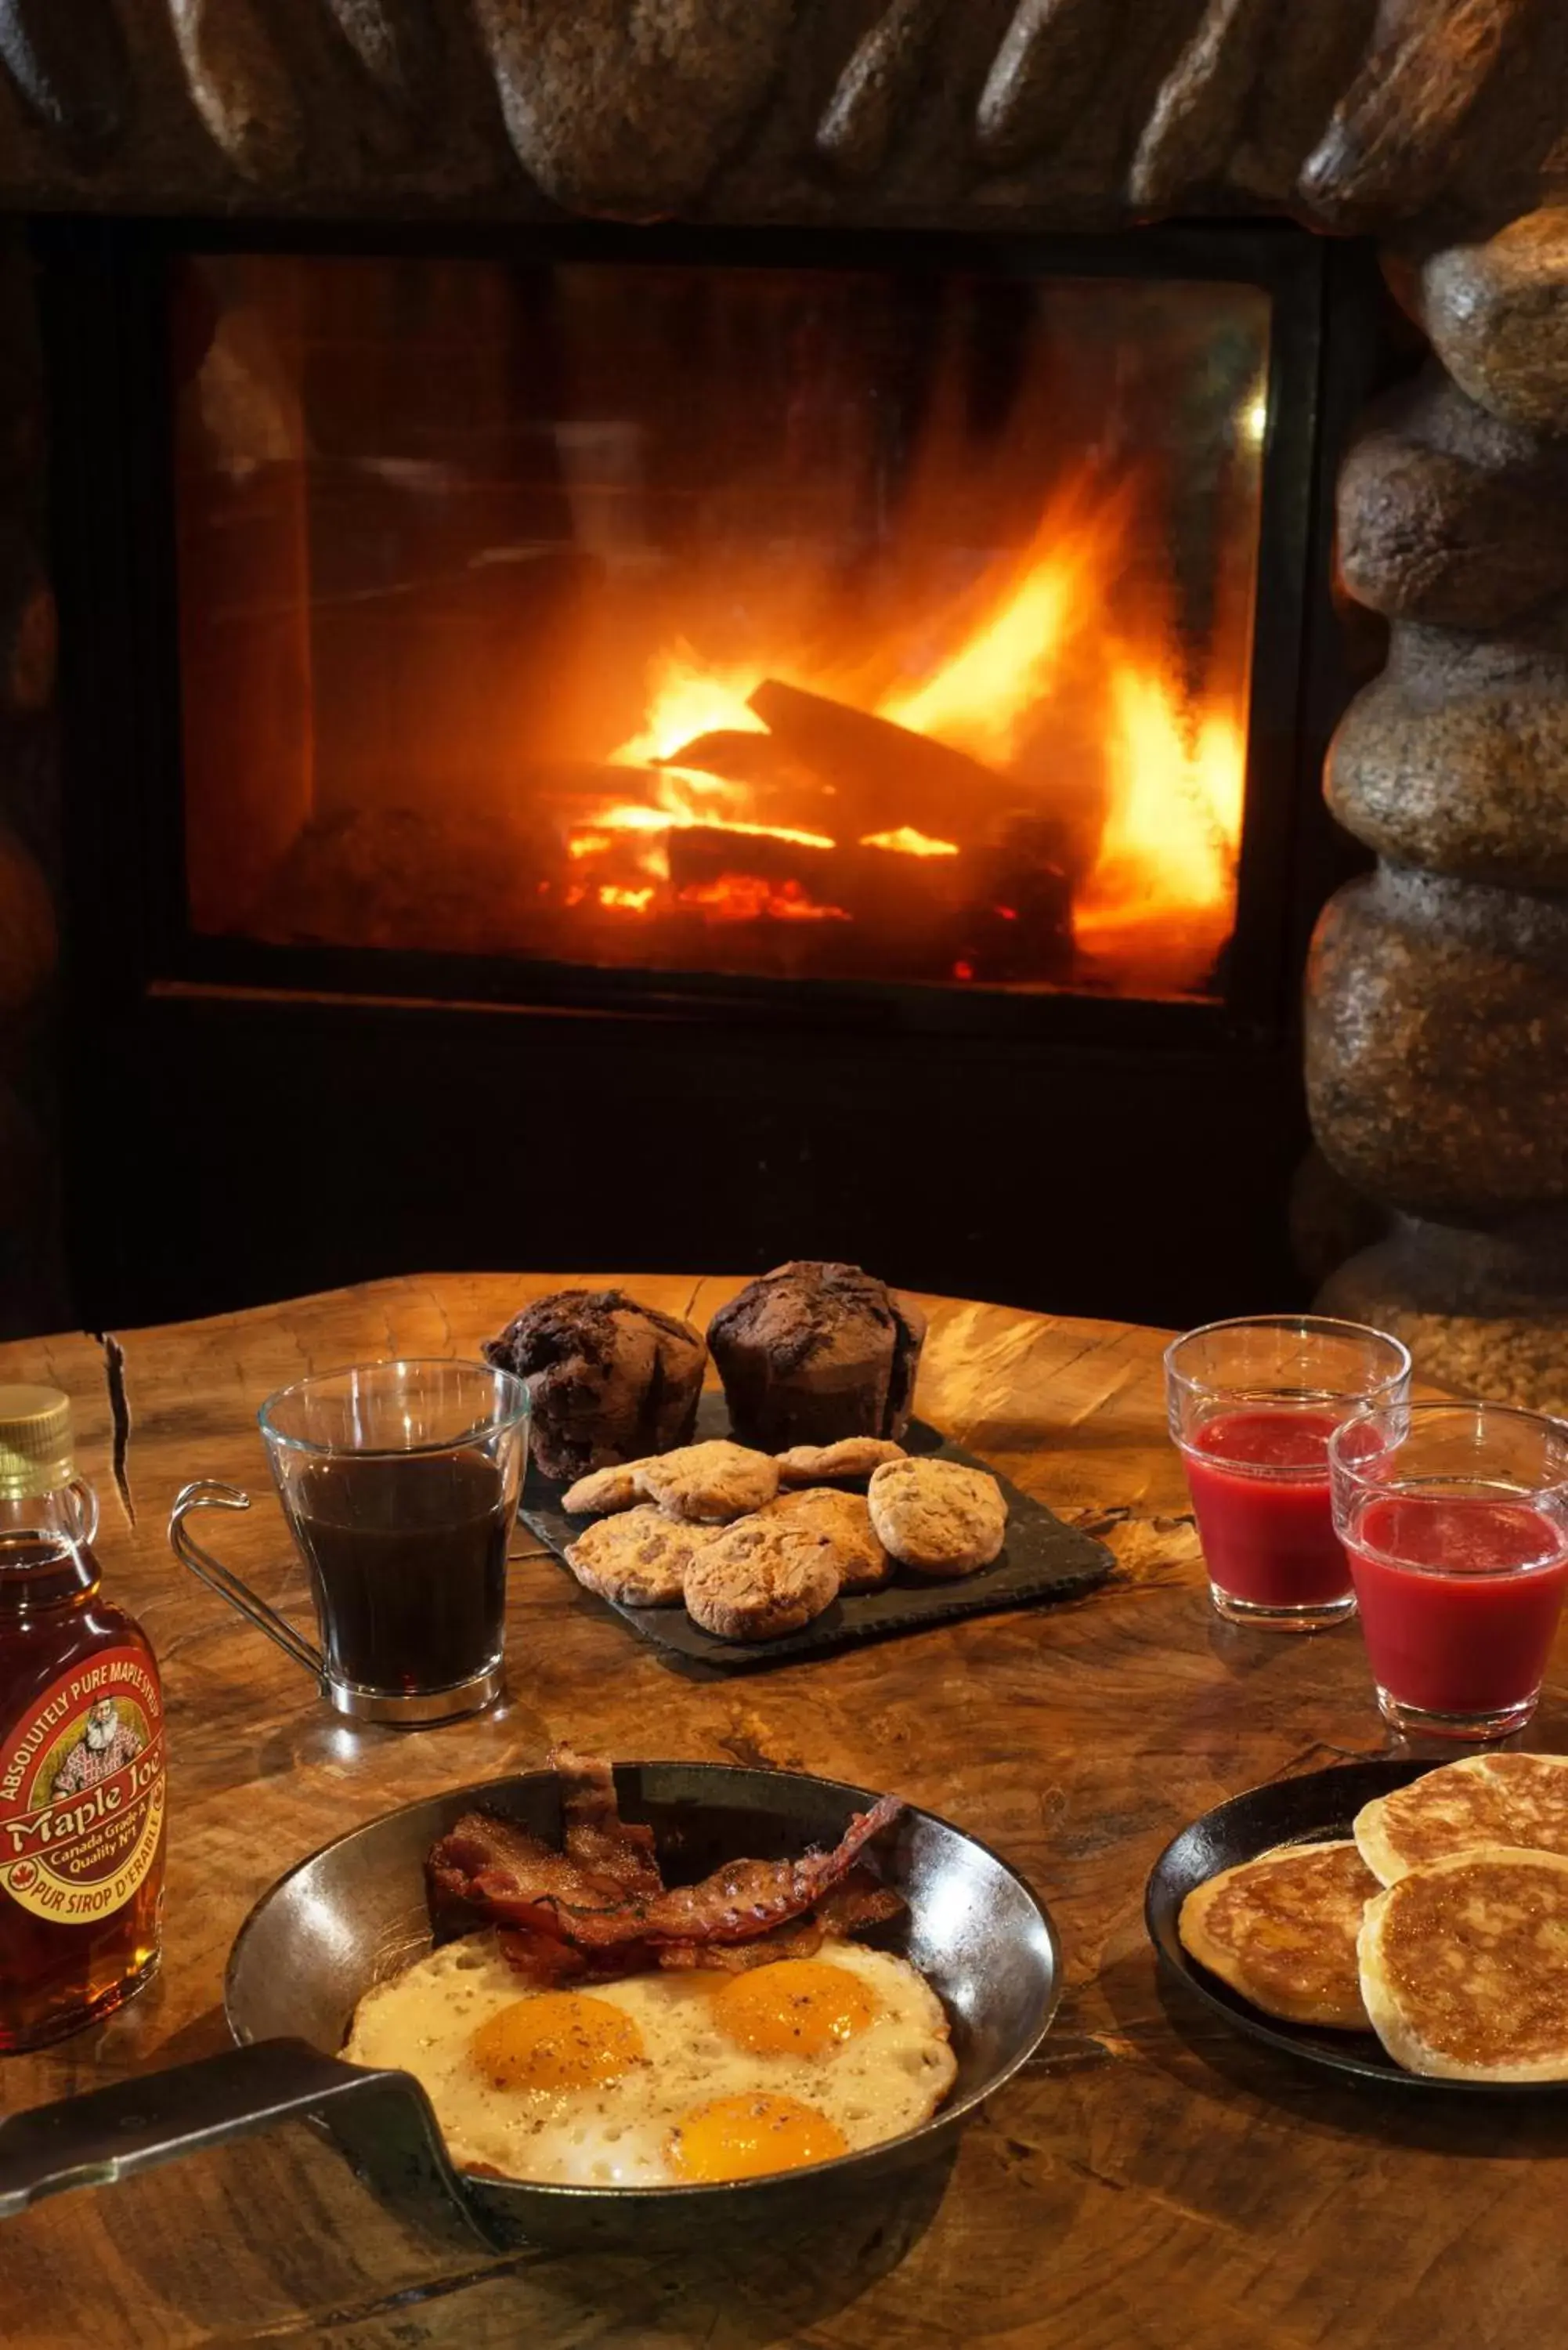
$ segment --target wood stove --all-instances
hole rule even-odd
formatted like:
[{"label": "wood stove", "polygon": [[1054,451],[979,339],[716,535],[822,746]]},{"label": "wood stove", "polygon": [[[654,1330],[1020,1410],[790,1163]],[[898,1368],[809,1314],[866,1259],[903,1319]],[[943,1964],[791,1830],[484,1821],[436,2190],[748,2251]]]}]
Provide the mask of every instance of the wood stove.
[{"label": "wood stove", "polygon": [[757,1264],[794,1253],[857,1256],[915,1284],[1175,1321],[1290,1292],[1282,1195],[1302,1140],[1293,1009],[1307,934],[1334,868],[1316,770],[1345,689],[1326,604],[1326,484],[1343,420],[1367,388],[1373,293],[1361,258],[1283,226],[1215,223],[1091,239],[553,226],[452,236],[148,222],[54,224],[38,234],[54,405],[57,567],[66,618],[76,1059],[113,1159],[78,1151],[78,1278],[95,1322],[197,1310],[404,1263],[480,1265],[504,1257]]}]

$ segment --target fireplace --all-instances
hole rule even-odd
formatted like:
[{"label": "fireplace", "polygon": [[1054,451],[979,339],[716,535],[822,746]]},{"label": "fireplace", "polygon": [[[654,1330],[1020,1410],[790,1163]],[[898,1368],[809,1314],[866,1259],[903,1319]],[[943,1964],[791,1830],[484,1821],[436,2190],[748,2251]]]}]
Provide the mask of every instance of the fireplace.
[{"label": "fireplace", "polygon": [[[342,239],[149,224],[55,227],[39,239],[56,396],[57,542],[72,653],[70,786],[77,816],[81,1049],[126,1125],[182,1135],[201,1192],[241,1210],[248,1272],[145,1170],[131,1219],[94,1217],[89,1295],[105,1318],[222,1302],[354,1256],[354,1269],[496,1255],[447,1139],[455,1111],[572,1263],[618,1249],[638,1262],[765,1259],[806,1250],[896,1261],[930,1286],[1017,1286],[1067,1303],[1172,1315],[1289,1279],[1280,1201],[1303,1135],[1292,1083],[1292,993],[1329,866],[1314,765],[1340,694],[1320,568],[1334,421],[1364,387],[1366,273],[1293,230],[1228,225],[1054,242],[557,228],[488,240]],[[1168,1137],[1192,1254],[1175,1259],[1137,1216],[1143,1153]],[[335,1238],[272,1220],[304,1150]],[[214,1119],[174,1075],[193,1057],[244,1097]]]},{"label": "fireplace", "polygon": [[[1131,276],[941,265],[919,250],[815,262],[727,251],[476,259],[238,253],[180,255],[169,275],[186,894],[196,940],[496,958],[599,972],[1037,991],[1221,1003],[1237,916],[1267,434],[1285,395],[1271,367],[1272,287],[1142,253]],[[1280,467],[1302,463],[1298,431],[1282,435]]]},{"label": "fireplace", "polygon": [[[1562,758],[1568,16],[1525,0],[1327,0],[1306,11],[1207,0],[869,0],[786,8],[692,0],[670,46],[617,0],[566,11],[416,0],[16,1],[31,31],[0,42],[0,191],[14,216],[0,267],[0,1318],[31,1328],[187,1313],[419,1263],[754,1266],[795,1252],[857,1256],[898,1280],[1062,1309],[1173,1320],[1300,1296],[1354,1250],[1324,1297],[1407,1334],[1428,1373],[1561,1409],[1563,1305]],[[1016,612],[1045,619],[1024,670],[970,690]],[[1309,1107],[1321,1153],[1285,1223]]]}]

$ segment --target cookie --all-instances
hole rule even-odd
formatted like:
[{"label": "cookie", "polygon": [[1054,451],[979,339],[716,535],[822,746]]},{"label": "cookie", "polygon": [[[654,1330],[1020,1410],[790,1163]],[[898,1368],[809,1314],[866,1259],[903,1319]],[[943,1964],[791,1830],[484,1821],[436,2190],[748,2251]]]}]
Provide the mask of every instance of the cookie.
[{"label": "cookie", "polygon": [[694,1621],[710,1632],[732,1640],[763,1641],[800,1628],[829,1607],[838,1594],[839,1578],[828,1536],[775,1516],[753,1516],[731,1527],[701,1546],[687,1567],[684,1590],[686,1606]]},{"label": "cookie", "polygon": [[774,1520],[828,1536],[842,1593],[877,1589],[891,1577],[891,1563],[872,1525],[867,1503],[861,1496],[826,1486],[784,1492],[757,1514],[762,1521]]},{"label": "cookie", "polygon": [[639,1471],[648,1463],[639,1461],[599,1469],[576,1481],[562,1496],[561,1507],[572,1515],[602,1514],[628,1510],[639,1500]]},{"label": "cookie", "polygon": [[867,1497],[869,1514],[877,1537],[894,1558],[919,1573],[939,1578],[965,1575],[993,1561],[1002,1546],[1007,1507],[996,1481],[983,1471],[941,1459],[905,1460],[884,1464],[872,1474]]},{"label": "cookie", "polygon": [[776,1456],[782,1484],[812,1486],[823,1479],[848,1479],[867,1477],[881,1464],[905,1457],[903,1448],[892,1440],[876,1437],[848,1437],[826,1445],[797,1445]]},{"label": "cookie", "polygon": [[719,1530],[689,1523],[670,1517],[649,1503],[598,1520],[566,1550],[566,1560],[579,1582],[600,1596],[629,1607],[675,1606],[682,1600],[685,1574],[700,1551],[717,1539]]},{"label": "cookie", "polygon": [[777,1493],[779,1480],[778,1464],[771,1458],[722,1439],[685,1446],[638,1465],[639,1491],[673,1516],[699,1522],[727,1523],[761,1508]]}]

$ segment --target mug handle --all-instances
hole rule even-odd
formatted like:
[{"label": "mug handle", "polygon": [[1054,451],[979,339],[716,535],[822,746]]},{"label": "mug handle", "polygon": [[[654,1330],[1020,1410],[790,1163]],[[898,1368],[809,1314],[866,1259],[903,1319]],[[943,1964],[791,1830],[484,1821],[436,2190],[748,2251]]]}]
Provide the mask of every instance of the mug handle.
[{"label": "mug handle", "polygon": [[213,1480],[197,1480],[184,1486],[175,1499],[167,1534],[171,1547],[182,1565],[275,1641],[294,1661],[304,1666],[323,1688],[327,1675],[323,1653],[223,1564],[196,1542],[185,1521],[197,1510],[210,1508],[245,1512],[251,1506],[249,1495],[240,1490]]}]

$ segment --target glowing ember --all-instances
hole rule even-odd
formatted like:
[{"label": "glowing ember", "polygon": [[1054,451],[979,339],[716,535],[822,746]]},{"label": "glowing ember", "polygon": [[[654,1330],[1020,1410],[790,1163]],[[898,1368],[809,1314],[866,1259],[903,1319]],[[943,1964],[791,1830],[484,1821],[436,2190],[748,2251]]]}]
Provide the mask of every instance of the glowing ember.
[{"label": "glowing ember", "polygon": [[701,909],[711,920],[749,921],[765,918],[786,920],[847,920],[852,918],[841,908],[812,902],[797,882],[786,881],[775,887],[752,875],[725,873],[708,883],[689,885],[678,893],[679,905]]},{"label": "glowing ember", "polygon": [[[667,833],[672,829],[703,827],[745,837],[764,838],[806,847],[831,849],[836,845],[830,837],[803,829],[756,823],[718,815],[695,814],[681,808],[668,809],[639,804],[613,806],[596,816],[589,826],[574,830],[567,841],[568,853],[575,858],[602,854],[612,845],[612,836],[620,832]],[[936,844],[936,853],[941,853],[941,844]]]},{"label": "glowing ember", "polygon": [[961,853],[956,844],[931,837],[909,826],[903,826],[888,832],[866,836],[861,838],[859,846],[920,857],[953,857]]},{"label": "glowing ember", "polygon": [[625,832],[667,832],[673,824],[693,820],[640,803],[609,807],[594,819],[592,827],[574,831],[567,844],[573,857],[600,854],[612,845],[611,835]]},{"label": "glowing ember", "polygon": [[699,817],[696,822],[707,822],[711,829],[720,830],[744,837],[763,838],[810,848],[830,849],[836,846],[832,838],[820,833],[789,827],[723,818],[703,819]]}]

